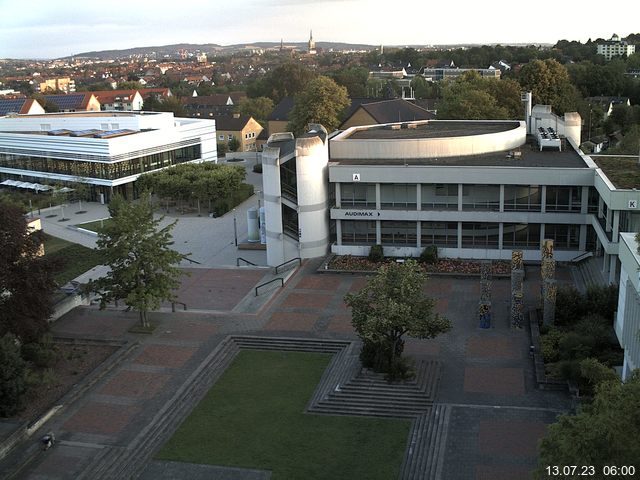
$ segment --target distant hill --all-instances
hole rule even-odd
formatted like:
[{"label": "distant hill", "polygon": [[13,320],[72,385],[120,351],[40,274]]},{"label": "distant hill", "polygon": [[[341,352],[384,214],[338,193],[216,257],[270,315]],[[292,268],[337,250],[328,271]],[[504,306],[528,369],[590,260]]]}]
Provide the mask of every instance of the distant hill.
[{"label": "distant hill", "polygon": [[[182,49],[192,52],[199,51],[209,54],[220,53],[232,53],[253,48],[262,48],[263,49],[279,47],[280,42],[252,42],[254,43],[239,44],[224,46],[216,44],[190,44],[188,43],[159,46],[139,47],[117,50],[110,50],[83,52],[72,56],[76,58],[95,58],[105,60],[122,58],[131,56],[156,55],[157,57],[172,56]],[[338,50],[369,50],[378,47],[364,44],[354,44],[334,42],[316,42],[316,46],[325,50],[335,49]],[[283,45],[289,48],[294,47],[299,50],[305,50],[307,47],[307,42],[288,42]]]}]

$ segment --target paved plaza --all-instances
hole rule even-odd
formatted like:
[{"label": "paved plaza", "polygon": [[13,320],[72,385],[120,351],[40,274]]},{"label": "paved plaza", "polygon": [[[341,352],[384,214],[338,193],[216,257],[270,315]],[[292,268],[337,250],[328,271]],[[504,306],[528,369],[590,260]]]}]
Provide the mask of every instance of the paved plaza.
[{"label": "paved plaza", "polygon": [[[315,273],[320,261],[308,261],[291,276],[285,287],[268,293],[260,306],[252,309],[241,308],[267,273],[264,269],[246,268],[193,269],[191,277],[186,277],[180,295],[191,310],[173,312],[167,308],[151,314],[151,320],[160,324],[152,335],[132,334],[127,330],[138,321],[135,313],[113,308],[101,311],[94,307],[79,307],[53,324],[53,335],[97,340],[124,342],[128,352],[101,374],[85,394],[62,409],[44,428],[54,431],[59,441],[56,447],[46,452],[35,451],[34,440],[15,450],[5,464],[25,463],[20,477],[34,479],[61,479],[92,478],[86,470],[105,449],[126,451],[153,422],[155,417],[228,334],[240,334],[344,340],[356,339],[350,323],[350,313],[343,300],[344,294],[361,289],[367,279],[363,276]],[[480,292],[479,278],[430,277],[424,290],[436,299],[436,309],[452,320],[453,330],[433,340],[406,339],[406,352],[416,359],[438,360],[443,368],[435,403],[450,407],[450,419],[444,437],[444,467],[440,477],[449,480],[526,479],[536,464],[536,445],[558,413],[568,410],[570,401],[565,395],[536,389],[529,347],[529,331],[511,329],[508,320],[509,279],[493,279],[493,322],[490,329],[480,329],[475,314]],[[198,478],[269,478],[257,471],[237,471],[185,465],[184,473],[191,472]],[[527,305],[534,306],[537,300],[539,270],[528,267],[525,283]],[[152,460],[153,451],[138,460],[147,464],[143,478],[155,478],[153,473],[163,469],[162,464]],[[566,283],[571,279],[568,272],[560,268],[558,278]],[[180,466],[170,464],[172,473]]]}]

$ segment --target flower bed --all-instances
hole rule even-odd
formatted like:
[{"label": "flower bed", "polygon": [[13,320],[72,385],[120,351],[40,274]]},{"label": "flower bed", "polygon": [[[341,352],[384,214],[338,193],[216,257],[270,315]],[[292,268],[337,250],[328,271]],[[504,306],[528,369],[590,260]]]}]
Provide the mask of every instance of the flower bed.
[{"label": "flower bed", "polygon": [[[440,259],[436,263],[430,264],[420,264],[428,273],[449,274],[479,275],[481,262],[474,260],[452,259]],[[373,262],[366,257],[345,255],[333,257],[328,263],[327,269],[337,271],[375,271],[382,265],[395,262],[395,258],[387,258],[382,262]],[[502,276],[509,275],[511,271],[510,263],[506,261],[492,261],[492,274]]]}]

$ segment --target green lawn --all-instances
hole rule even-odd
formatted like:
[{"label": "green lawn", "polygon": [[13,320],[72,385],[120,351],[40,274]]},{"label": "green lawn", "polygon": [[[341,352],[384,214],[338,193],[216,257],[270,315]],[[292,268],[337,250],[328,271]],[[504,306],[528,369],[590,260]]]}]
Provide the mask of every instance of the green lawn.
[{"label": "green lawn", "polygon": [[98,230],[103,224],[106,225],[112,220],[109,219],[103,219],[105,220],[100,220],[89,222],[84,223],[76,225],[78,227],[88,230],[96,232],[98,232]]},{"label": "green lawn", "polygon": [[54,276],[59,285],[63,285],[85,272],[99,264],[100,262],[99,256],[95,250],[54,237],[45,234],[44,248],[45,246],[45,256],[55,258],[61,259],[63,269]]},{"label": "green lawn", "polygon": [[259,469],[272,471],[274,480],[352,479],[387,480],[399,477],[410,426],[410,420],[385,419],[307,414],[303,411],[330,359],[330,355],[284,352],[241,351],[229,368],[157,455],[158,459]]}]

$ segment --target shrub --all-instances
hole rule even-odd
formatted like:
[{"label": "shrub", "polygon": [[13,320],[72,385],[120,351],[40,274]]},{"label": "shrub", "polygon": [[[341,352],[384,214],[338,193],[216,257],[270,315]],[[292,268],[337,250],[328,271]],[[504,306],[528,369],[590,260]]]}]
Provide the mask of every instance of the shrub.
[{"label": "shrub", "polygon": [[5,334],[0,340],[0,417],[10,416],[18,412],[22,406],[23,397],[26,391],[27,386],[26,381],[27,369],[27,365],[21,356],[20,347],[19,343],[16,337],[10,334]]},{"label": "shrub", "polygon": [[49,367],[56,362],[58,355],[57,349],[53,343],[52,336],[49,334],[44,334],[39,341],[22,345],[22,357],[27,361],[32,363],[38,367]]},{"label": "shrub", "polygon": [[585,312],[592,312],[600,315],[609,321],[613,319],[613,313],[617,310],[618,296],[618,287],[615,285],[610,285],[606,286],[592,286],[588,288],[584,306]]},{"label": "shrub", "polygon": [[545,363],[549,363],[558,361],[560,357],[560,353],[558,345],[563,335],[559,329],[555,328],[549,328],[548,333],[541,336],[541,349],[543,357]]},{"label": "shrub", "polygon": [[383,261],[384,259],[383,247],[378,244],[371,246],[370,251],[368,257],[370,261],[378,263]]},{"label": "shrub", "polygon": [[437,262],[438,258],[438,248],[434,244],[429,246],[425,247],[421,253],[419,261],[422,263],[433,264]]},{"label": "shrub", "polygon": [[555,321],[555,325],[565,326],[572,325],[578,321],[587,313],[585,297],[576,289],[570,286],[564,286],[557,289]]},{"label": "shrub", "polygon": [[560,353],[560,357],[563,359],[576,359],[581,360],[590,356],[594,351],[598,341],[594,337],[575,331],[570,331],[564,335],[558,342],[558,346]]}]

